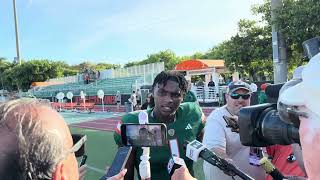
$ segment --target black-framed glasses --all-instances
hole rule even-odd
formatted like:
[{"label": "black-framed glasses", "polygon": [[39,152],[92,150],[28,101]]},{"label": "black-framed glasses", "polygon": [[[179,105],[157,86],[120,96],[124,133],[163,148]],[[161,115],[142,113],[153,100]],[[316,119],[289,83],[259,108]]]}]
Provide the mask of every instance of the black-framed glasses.
[{"label": "black-framed glasses", "polygon": [[240,99],[238,98],[242,97],[242,99],[246,100],[250,98],[251,96],[251,94],[243,94],[233,93],[229,95],[231,96],[230,97],[233,99]]}]

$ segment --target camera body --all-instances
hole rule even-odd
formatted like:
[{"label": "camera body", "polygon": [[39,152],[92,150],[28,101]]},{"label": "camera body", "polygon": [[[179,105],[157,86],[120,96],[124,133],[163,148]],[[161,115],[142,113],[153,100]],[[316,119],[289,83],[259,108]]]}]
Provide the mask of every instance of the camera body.
[{"label": "camera body", "polygon": [[[300,144],[299,133],[300,120],[299,119],[300,114],[295,110],[296,107],[286,105],[278,101],[279,94],[286,89],[296,85],[302,81],[300,77],[300,79],[294,79],[282,84],[271,85],[267,87],[266,92],[268,98],[268,102],[273,102],[275,103],[270,103],[241,108],[238,119],[239,127],[240,140],[242,144],[246,146],[259,147],[264,147],[276,144],[285,145],[296,143]],[[314,56],[320,52],[320,37],[314,37],[303,42],[302,45],[304,49],[305,56],[310,59]]]},{"label": "camera body", "polygon": [[260,147],[264,147],[276,144],[287,145],[295,143],[300,143],[299,138],[299,129],[292,124],[282,121],[277,110],[277,105],[275,104],[267,103],[258,105],[241,108],[239,118],[240,140],[243,145],[247,146]]}]

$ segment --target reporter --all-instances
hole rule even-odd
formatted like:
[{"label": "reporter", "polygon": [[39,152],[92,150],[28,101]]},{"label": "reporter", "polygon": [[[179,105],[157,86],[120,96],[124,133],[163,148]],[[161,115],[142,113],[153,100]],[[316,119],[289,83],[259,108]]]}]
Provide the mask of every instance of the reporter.
[{"label": "reporter", "polygon": [[[311,58],[309,62],[302,71],[302,82],[285,90],[281,95],[280,93],[279,101],[286,105],[295,107],[299,114],[305,113],[308,117],[299,116],[300,122],[300,126],[299,131],[304,165],[308,178],[312,180],[315,179],[319,179],[320,175],[320,162],[318,156],[319,151],[320,153],[320,105],[319,107],[320,99],[320,58],[320,53]],[[296,95],[299,94],[299,97]]]},{"label": "reporter", "polygon": [[[78,150],[73,144],[72,137],[67,125],[61,116],[49,106],[39,102],[35,99],[22,98],[4,103],[0,105],[0,144],[3,146],[0,146],[0,175],[1,179],[12,180],[21,180],[44,179],[61,180],[65,179],[72,180],[79,180],[78,164],[74,153]],[[112,180],[119,180],[123,178],[125,171],[110,179]],[[85,167],[81,168],[82,175]]]}]

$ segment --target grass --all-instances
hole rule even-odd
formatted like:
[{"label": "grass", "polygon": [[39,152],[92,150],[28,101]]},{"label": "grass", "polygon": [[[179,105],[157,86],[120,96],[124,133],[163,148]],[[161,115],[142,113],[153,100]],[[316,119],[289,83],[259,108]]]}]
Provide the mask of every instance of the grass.
[{"label": "grass", "polygon": [[113,139],[113,133],[111,132],[85,129],[75,128],[70,128],[72,133],[77,133],[86,134],[87,136],[87,140],[85,150],[86,148],[86,153],[88,156],[88,158],[86,163],[89,167],[87,171],[86,178],[88,180],[95,180],[100,179],[103,175],[102,173],[91,169],[89,168],[92,167],[104,171],[104,170],[107,165],[111,165],[111,164],[116,153],[117,147]]},{"label": "grass", "polygon": [[[117,146],[113,139],[113,132],[102,131],[85,129],[79,128],[70,128],[72,133],[77,133],[86,134],[88,138],[86,144],[86,154],[88,155],[87,164],[89,166],[86,175],[86,180],[96,180],[100,179],[103,175],[103,173],[97,171],[104,171],[105,167],[111,165],[112,162],[117,150]],[[204,179],[202,168],[202,161],[198,161],[197,163],[194,163],[195,177],[200,180]]]}]

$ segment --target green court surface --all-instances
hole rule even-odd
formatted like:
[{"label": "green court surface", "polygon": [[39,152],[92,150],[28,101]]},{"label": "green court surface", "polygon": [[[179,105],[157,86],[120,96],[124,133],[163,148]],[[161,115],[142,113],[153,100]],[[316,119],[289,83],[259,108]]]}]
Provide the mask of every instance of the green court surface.
[{"label": "green court surface", "polygon": [[124,115],[124,113],[105,112],[94,112],[90,113],[86,112],[78,112],[64,111],[66,112],[62,112],[58,113],[61,114],[65,120],[67,124],[78,123],[85,122],[93,120],[111,118],[116,117]]},{"label": "green court surface", "polygon": [[[103,172],[106,166],[111,164],[115,155],[117,150],[117,146],[113,139],[113,132],[93,130],[77,128],[70,128],[72,133],[79,133],[87,135],[86,150],[86,154],[88,155],[87,163],[88,167],[85,180],[97,180],[103,176]],[[195,175],[197,179],[202,180],[204,179],[202,168],[202,161],[198,161],[194,166],[195,170]]]}]

